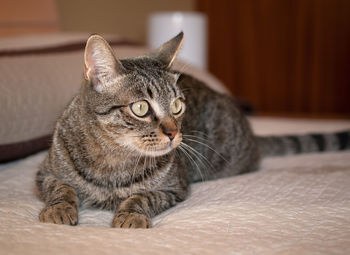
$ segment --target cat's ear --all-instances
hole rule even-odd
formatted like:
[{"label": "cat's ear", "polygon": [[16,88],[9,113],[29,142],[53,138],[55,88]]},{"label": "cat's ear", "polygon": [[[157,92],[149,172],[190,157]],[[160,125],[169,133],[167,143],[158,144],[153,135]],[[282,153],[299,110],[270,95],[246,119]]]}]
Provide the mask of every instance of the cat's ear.
[{"label": "cat's ear", "polygon": [[180,48],[184,38],[184,34],[185,33],[181,32],[173,38],[168,41],[161,46],[154,52],[150,54],[151,57],[156,59],[161,62],[164,68],[170,68]]},{"label": "cat's ear", "polygon": [[113,84],[117,80],[119,76],[125,72],[125,70],[120,61],[116,58],[112,49],[108,43],[101,36],[97,35],[91,35],[88,40],[85,48],[84,61],[84,75],[85,79],[91,81],[95,90],[100,92],[106,87]]}]

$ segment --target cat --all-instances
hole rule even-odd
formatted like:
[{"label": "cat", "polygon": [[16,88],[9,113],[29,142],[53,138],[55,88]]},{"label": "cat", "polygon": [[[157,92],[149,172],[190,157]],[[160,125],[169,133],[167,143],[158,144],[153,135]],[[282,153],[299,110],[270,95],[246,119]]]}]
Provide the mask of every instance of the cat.
[{"label": "cat", "polygon": [[100,35],[92,35],[87,42],[84,55],[84,73],[85,81],[79,92],[73,99],[57,122],[50,148],[36,175],[36,183],[41,199],[46,203],[39,215],[39,221],[44,222],[72,225],[78,224],[78,210],[80,206],[100,208],[115,212],[111,226],[119,228],[152,228],[152,217],[181,202],[189,195],[189,183],[231,176],[257,170],[262,156],[293,153],[344,149],[349,148],[350,131],[327,135],[317,134],[301,136],[255,137],[247,120],[230,96],[217,93],[198,80],[186,74],[171,70],[171,67],[183,40],[182,32],[151,53],[142,57],[120,59],[116,58],[113,51],[106,41]]}]

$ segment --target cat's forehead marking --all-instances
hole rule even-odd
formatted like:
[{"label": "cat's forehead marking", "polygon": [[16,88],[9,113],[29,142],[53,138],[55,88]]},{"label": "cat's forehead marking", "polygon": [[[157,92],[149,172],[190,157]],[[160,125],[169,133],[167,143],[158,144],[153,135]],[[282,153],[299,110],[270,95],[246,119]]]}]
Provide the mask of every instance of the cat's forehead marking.
[{"label": "cat's forehead marking", "polygon": [[161,106],[160,107],[159,103],[154,100],[149,100],[149,102],[153,110],[158,117],[161,118],[165,116],[165,113]]}]

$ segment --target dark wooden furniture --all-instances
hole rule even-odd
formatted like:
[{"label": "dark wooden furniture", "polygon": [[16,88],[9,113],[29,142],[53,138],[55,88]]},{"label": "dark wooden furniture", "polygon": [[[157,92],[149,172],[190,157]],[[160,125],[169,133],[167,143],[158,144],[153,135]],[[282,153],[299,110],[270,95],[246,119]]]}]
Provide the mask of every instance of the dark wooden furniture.
[{"label": "dark wooden furniture", "polygon": [[209,22],[209,69],[230,88],[233,94],[250,101],[259,113],[265,115],[275,115],[315,117],[350,117],[350,1],[345,0],[206,0],[197,0],[198,10],[207,14]]}]

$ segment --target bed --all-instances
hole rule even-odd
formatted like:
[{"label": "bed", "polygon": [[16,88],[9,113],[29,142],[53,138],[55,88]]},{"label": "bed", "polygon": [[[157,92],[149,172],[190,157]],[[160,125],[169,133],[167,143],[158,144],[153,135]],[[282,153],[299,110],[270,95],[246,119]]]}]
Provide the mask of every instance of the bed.
[{"label": "bed", "polygon": [[[7,163],[0,164],[0,254],[209,254],[349,254],[350,247],[350,151],[268,158],[263,160],[258,172],[207,182],[192,184],[190,198],[175,207],[153,218],[154,228],[145,230],[113,229],[109,227],[113,216],[112,212],[85,208],[80,210],[78,227],[39,223],[38,214],[43,205],[36,195],[34,177],[39,163],[43,160],[55,120],[65,105],[80,87],[83,47],[88,34],[54,34],[37,37],[20,37],[0,40],[0,116],[1,120],[0,139],[0,160]],[[262,135],[275,134],[336,131],[350,128],[350,120],[315,120],[257,117],[249,118],[255,132]],[[227,93],[225,87],[208,73],[178,62],[176,68],[194,75],[222,93]],[[123,41],[117,37],[109,37],[119,57],[139,55],[148,49]]]}]

